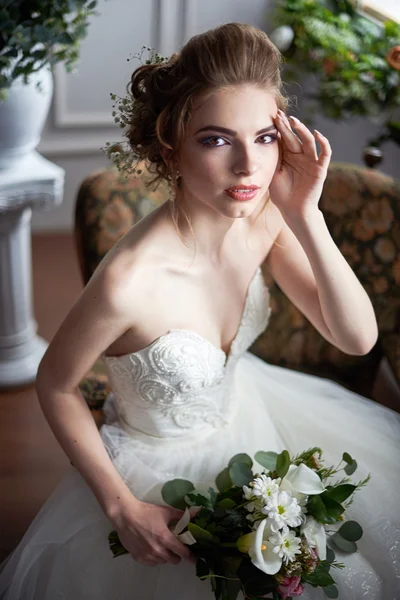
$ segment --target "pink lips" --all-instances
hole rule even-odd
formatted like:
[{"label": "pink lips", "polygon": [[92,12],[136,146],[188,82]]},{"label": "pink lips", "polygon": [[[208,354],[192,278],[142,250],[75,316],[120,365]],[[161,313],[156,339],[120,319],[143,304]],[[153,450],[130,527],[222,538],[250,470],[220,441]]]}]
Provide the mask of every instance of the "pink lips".
[{"label": "pink lips", "polygon": [[234,186],[225,190],[225,193],[230,197],[236,200],[241,201],[250,200],[256,196],[259,189],[259,187],[254,185],[250,185],[246,186]]}]

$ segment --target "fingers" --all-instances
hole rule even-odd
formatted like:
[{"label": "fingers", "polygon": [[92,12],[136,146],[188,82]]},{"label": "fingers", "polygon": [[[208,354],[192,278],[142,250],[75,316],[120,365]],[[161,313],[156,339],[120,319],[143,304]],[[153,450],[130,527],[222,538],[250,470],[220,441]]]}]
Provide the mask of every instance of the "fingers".
[{"label": "fingers", "polygon": [[[331,147],[327,138],[318,131],[314,129],[314,134],[307,128],[305,124],[295,117],[291,116],[288,119],[282,111],[278,110],[276,121],[278,126],[279,131],[285,144],[289,151],[296,153],[302,153],[316,160],[321,167],[326,168],[328,167],[332,154]],[[316,146],[316,140],[320,145],[320,152],[319,157]],[[293,132],[293,128],[299,134],[300,138]]]},{"label": "fingers", "polygon": [[166,540],[166,545],[170,551],[187,561],[192,562],[196,562],[196,559],[191,551],[188,546],[182,543],[175,535],[171,533],[171,535],[167,541]]},{"label": "fingers", "polygon": [[319,143],[321,151],[318,160],[319,165],[324,168],[327,169],[331,159],[332,154],[332,150],[328,139],[324,136],[318,131],[314,130],[315,137]]},{"label": "fingers", "polygon": [[315,142],[315,138],[307,127],[298,119],[292,116],[289,117],[289,118],[292,125],[300,135],[302,142],[302,149],[305,154],[312,157],[316,160],[318,158],[316,148]]},{"label": "fingers", "polygon": [[282,137],[282,141],[290,152],[297,153],[302,153],[302,144],[300,139],[295,135],[285,114],[280,110],[278,110],[275,120],[278,130]]}]

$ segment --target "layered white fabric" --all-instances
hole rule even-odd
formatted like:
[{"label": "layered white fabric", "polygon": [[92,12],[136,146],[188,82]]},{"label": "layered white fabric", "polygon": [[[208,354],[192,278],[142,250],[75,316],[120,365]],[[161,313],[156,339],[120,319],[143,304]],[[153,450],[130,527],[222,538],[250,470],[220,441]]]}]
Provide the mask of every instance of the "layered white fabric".
[{"label": "layered white fabric", "polygon": [[[337,464],[345,450],[357,460],[359,467],[353,478],[360,480],[370,473],[372,477],[368,486],[356,494],[353,505],[348,510],[349,518],[357,520],[365,530],[357,553],[350,556],[337,552],[337,559],[347,564],[345,571],[331,570],[343,600],[399,600],[400,594],[400,415],[327,380],[269,365],[246,350],[265,328],[269,317],[269,295],[259,268],[250,284],[239,329],[228,356],[199,334],[189,330],[171,330],[140,351],[119,357],[104,357],[113,390],[106,402],[107,424],[102,427],[101,436],[112,460],[135,496],[145,501],[163,505],[160,491],[165,481],[177,477],[190,479],[198,489],[207,489],[234,454],[245,452],[253,456],[259,450],[280,451],[286,447],[292,455],[312,446],[322,446],[327,464]],[[128,555],[113,559],[106,538],[112,527],[102,512],[93,494],[77,471],[72,469],[45,504],[15,551],[2,566],[0,577],[0,599],[12,600],[213,600],[210,584],[196,579],[194,566],[183,561],[178,565],[143,566]],[[324,598],[322,590],[307,587],[302,598],[311,600]]]}]

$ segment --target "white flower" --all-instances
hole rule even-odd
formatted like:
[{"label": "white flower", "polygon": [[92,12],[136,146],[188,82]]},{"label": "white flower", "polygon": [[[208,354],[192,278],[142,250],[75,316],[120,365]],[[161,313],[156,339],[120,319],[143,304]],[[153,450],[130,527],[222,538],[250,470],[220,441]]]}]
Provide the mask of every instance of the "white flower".
[{"label": "white flower", "polygon": [[301,554],[300,546],[301,540],[291,531],[285,526],[282,531],[274,533],[269,539],[268,541],[272,546],[272,551],[278,555],[286,564],[295,560],[296,558],[296,554]]},{"label": "white flower", "polygon": [[264,519],[259,524],[253,538],[253,544],[248,552],[252,562],[256,567],[267,574],[271,575],[275,574],[280,570],[282,563],[282,559],[277,554],[273,552],[273,547],[268,540],[272,533],[268,519]]},{"label": "white flower", "polygon": [[297,492],[308,495],[314,495],[321,494],[325,489],[320,478],[315,471],[311,469],[302,463],[299,466],[291,464],[288,471],[281,483],[281,489],[287,489],[292,492],[292,488]]},{"label": "white flower", "polygon": [[282,479],[273,479],[263,474],[253,480],[251,486],[252,484],[253,496],[260,497],[267,501],[271,497],[279,492],[279,485]]},{"label": "white flower", "polygon": [[300,532],[305,536],[308,543],[310,547],[315,548],[319,559],[324,560],[326,559],[326,533],[324,528],[322,524],[317,522],[312,516],[307,516],[305,523],[302,524]]},{"label": "white flower", "polygon": [[271,521],[271,528],[274,532],[286,526],[290,526],[295,527],[301,524],[302,520],[302,515],[301,508],[298,503],[297,499],[292,497],[291,493],[287,491],[283,491],[270,497],[270,498],[266,505],[261,512],[267,515],[267,516]]}]

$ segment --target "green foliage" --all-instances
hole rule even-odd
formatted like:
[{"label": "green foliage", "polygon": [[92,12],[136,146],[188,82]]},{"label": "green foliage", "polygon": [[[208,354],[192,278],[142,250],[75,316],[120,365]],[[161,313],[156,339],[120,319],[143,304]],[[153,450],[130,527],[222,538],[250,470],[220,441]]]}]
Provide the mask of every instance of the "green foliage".
[{"label": "green foliage", "polygon": [[187,504],[185,500],[185,496],[191,493],[194,489],[194,485],[190,481],[181,479],[176,479],[168,482],[163,486],[162,491],[162,497],[165,502],[171,506],[175,508],[183,510],[186,508]]},{"label": "green foliage", "polygon": [[59,62],[64,62],[67,70],[71,71],[79,57],[79,46],[81,41],[86,35],[91,15],[96,15],[95,8],[98,0],[59,0],[52,2],[45,0],[15,0],[1,5],[0,13],[0,99],[6,97],[6,91],[15,79],[22,76],[26,83],[29,75],[37,71],[47,64],[53,65]]},{"label": "green foliage", "polygon": [[396,110],[400,105],[400,67],[398,63],[394,66],[388,60],[389,51],[400,44],[400,25],[392,21],[379,24],[358,13],[347,0],[279,0],[273,21],[275,26],[288,25],[293,29],[294,38],[290,48],[284,53],[288,77],[298,80],[300,72],[315,75],[315,88],[310,96],[315,104],[310,107],[309,122],[317,106],[331,119],[345,119],[360,115],[369,118],[379,117],[385,121],[381,134],[369,143],[377,145],[388,139],[400,143],[394,119]]}]

